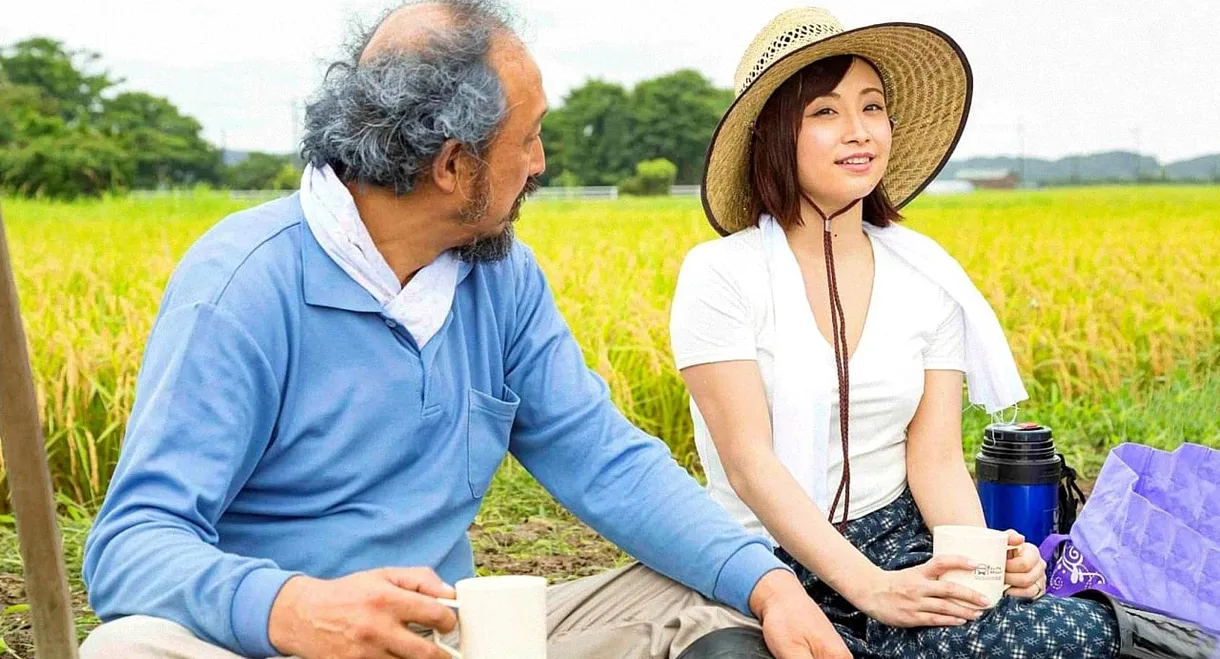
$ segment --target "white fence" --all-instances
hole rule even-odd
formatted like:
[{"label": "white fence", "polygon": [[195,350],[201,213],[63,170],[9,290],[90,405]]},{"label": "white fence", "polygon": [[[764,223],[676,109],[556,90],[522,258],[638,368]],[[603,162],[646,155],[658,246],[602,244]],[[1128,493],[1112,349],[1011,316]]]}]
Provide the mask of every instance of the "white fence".
[{"label": "white fence", "polygon": [[[541,187],[530,197],[534,199],[603,199],[614,200],[619,198],[617,186],[585,186],[581,187]],[[700,185],[675,185],[670,188],[669,196],[684,197],[698,197],[700,193]]]},{"label": "white fence", "polygon": [[531,195],[531,199],[608,199],[613,200],[619,197],[617,186],[556,187],[547,186],[539,188]]}]

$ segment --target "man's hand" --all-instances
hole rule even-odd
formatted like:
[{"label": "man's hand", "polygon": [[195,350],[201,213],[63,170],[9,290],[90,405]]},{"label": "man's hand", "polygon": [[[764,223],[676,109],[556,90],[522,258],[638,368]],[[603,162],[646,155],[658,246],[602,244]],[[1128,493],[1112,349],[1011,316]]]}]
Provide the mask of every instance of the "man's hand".
[{"label": "man's hand", "polygon": [[449,659],[449,653],[407,628],[407,623],[415,623],[444,633],[452,630],[457,622],[455,613],[434,598],[455,598],[455,592],[429,568],[384,568],[357,573],[332,581],[300,576],[293,577],[284,584],[273,604],[269,622],[270,642],[281,653],[307,659]]},{"label": "man's hand", "polygon": [[1046,574],[1047,566],[1036,546],[1026,542],[1021,534],[1013,530],[1009,530],[1009,556],[1006,562],[1005,575],[1005,583],[1009,585],[1006,595],[1021,598],[1036,599],[1045,594]]},{"label": "man's hand", "polygon": [[765,642],[776,659],[848,659],[852,656],[839,634],[815,602],[810,598],[794,575],[786,570],[776,569],[764,575],[756,585],[749,599],[750,608],[762,623]]}]

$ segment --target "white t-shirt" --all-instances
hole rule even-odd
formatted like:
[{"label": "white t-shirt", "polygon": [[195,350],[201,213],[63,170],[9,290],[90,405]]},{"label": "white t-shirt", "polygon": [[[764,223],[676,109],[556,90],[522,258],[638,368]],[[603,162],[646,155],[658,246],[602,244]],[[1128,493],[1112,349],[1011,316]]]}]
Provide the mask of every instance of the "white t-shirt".
[{"label": "white t-shirt", "polygon": [[[873,291],[862,335],[849,363],[850,382],[849,455],[852,467],[849,519],[856,519],[886,506],[901,494],[906,484],[906,430],[922,398],[925,369],[965,370],[964,328],[961,307],[939,286],[906,264],[879,241],[871,239],[875,265]],[[681,269],[671,311],[671,345],[678,368],[723,361],[757,360],[769,407],[773,395],[776,340],[772,299],[760,229],[753,228],[696,246],[687,256]],[[730,486],[701,413],[693,399],[689,402],[694,423],[696,448],[708,480],[710,495],[751,532],[768,533]],[[843,472],[837,383],[832,393],[831,426],[828,455],[827,490],[832,498]],[[820,333],[808,339],[821,345],[819,360],[836,383],[833,346]],[[843,500],[832,518],[841,520]]]}]

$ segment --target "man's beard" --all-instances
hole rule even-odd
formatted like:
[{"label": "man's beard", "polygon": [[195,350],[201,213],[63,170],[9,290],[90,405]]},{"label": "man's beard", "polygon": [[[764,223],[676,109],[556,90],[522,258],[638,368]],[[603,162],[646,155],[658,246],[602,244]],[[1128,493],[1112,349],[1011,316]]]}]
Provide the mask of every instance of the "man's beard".
[{"label": "man's beard", "polygon": [[[471,263],[489,263],[499,261],[507,257],[511,251],[515,238],[514,225],[519,216],[520,209],[527,197],[539,188],[538,177],[530,176],[506,217],[508,221],[503,230],[498,234],[480,237],[454,250],[460,260]],[[460,210],[459,217],[463,223],[475,223],[485,219],[491,200],[491,187],[484,170],[478,177],[475,196]]]}]

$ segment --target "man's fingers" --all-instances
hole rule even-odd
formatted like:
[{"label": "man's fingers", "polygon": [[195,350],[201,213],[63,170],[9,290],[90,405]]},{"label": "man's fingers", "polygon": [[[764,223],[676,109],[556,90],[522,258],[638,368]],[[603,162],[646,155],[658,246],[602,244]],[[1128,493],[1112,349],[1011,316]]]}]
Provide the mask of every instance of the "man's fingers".
[{"label": "man's fingers", "polygon": [[764,628],[764,641],[768,649],[776,659],[808,659],[815,656],[810,646],[811,640],[804,638],[795,639],[786,631],[778,632]]},{"label": "man's fingers", "polygon": [[781,644],[780,652],[775,654],[776,659],[821,659],[814,649],[814,640],[803,638],[798,641],[793,641]]},{"label": "man's fingers", "polygon": [[815,659],[852,659],[852,655],[840,638],[835,638],[832,642],[815,638],[811,638],[806,641],[808,649],[808,654],[799,656],[809,656]]},{"label": "man's fingers", "polygon": [[375,605],[383,609],[401,623],[415,623],[446,634],[457,625],[457,618],[452,609],[440,603],[434,598],[420,593],[388,587],[376,594]]},{"label": "man's fingers", "polygon": [[391,631],[387,637],[387,649],[392,657],[407,659],[451,659],[451,655],[436,644],[432,639],[423,637],[412,632],[405,627],[401,627]]},{"label": "man's fingers", "polygon": [[456,594],[452,587],[441,580],[432,569],[424,567],[400,568],[390,568],[378,569],[378,573],[388,581],[399,588],[406,590],[419,592],[434,597],[453,598]]}]

